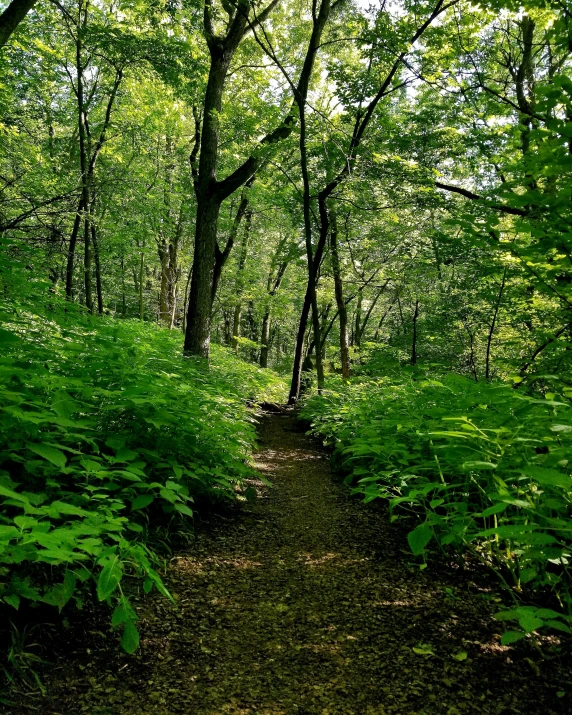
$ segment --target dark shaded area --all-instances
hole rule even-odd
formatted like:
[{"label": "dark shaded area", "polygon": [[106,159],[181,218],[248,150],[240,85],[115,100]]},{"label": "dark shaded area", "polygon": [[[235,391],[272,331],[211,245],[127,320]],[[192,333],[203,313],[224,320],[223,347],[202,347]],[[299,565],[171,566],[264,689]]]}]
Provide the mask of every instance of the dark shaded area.
[{"label": "dark shaded area", "polygon": [[[503,627],[491,617],[501,606],[501,598],[479,578],[478,586],[469,575],[430,567],[421,573],[408,553],[400,530],[390,524],[381,510],[366,508],[331,477],[327,454],[295,427],[292,414],[273,414],[261,418],[261,448],[257,458],[258,469],[274,484],[270,489],[255,482],[261,498],[245,506],[236,517],[218,516],[200,528],[194,546],[172,558],[166,582],[178,601],[177,609],[162,598],[140,599],[142,646],[133,658],[115,650],[103,617],[101,629],[93,619],[73,624],[66,649],[46,673],[47,698],[26,700],[26,705],[46,715],[169,713],[287,715],[294,713],[329,715],[338,714],[455,715],[473,713],[497,715],[570,713],[570,662],[558,655],[558,641],[545,639],[539,649],[527,642],[510,649],[498,644]],[[6,711],[14,714],[32,711],[28,707]]]}]

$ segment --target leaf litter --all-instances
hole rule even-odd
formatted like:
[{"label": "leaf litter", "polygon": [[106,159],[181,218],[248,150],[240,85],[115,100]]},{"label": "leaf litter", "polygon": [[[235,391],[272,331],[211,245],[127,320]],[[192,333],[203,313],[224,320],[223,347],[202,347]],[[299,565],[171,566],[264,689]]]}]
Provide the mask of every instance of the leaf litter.
[{"label": "leaf litter", "polygon": [[229,515],[213,515],[197,529],[195,542],[174,554],[164,579],[177,605],[157,596],[134,598],[140,619],[141,645],[133,657],[122,653],[109,635],[105,618],[94,612],[72,617],[67,633],[49,633],[53,652],[41,675],[47,692],[4,711],[12,715],[36,711],[48,715],[144,715],[149,714],[247,715],[413,715],[516,714],[545,715],[568,713],[571,697],[570,660],[556,642],[542,654],[537,644],[521,641],[515,649],[499,645],[503,627],[493,617],[502,596],[472,580],[471,574],[437,566],[420,571],[411,561],[403,533],[377,505],[363,506],[331,472],[327,453],[298,429],[292,414],[261,415],[257,469],[272,486],[252,482],[259,497]]}]

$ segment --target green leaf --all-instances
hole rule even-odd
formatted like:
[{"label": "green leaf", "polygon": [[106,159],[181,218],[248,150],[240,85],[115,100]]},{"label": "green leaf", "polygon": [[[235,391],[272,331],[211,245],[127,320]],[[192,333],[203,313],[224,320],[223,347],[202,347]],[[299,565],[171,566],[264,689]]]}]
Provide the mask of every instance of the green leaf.
[{"label": "green leaf", "polygon": [[501,638],[501,645],[509,645],[515,642],[522,640],[525,636],[524,632],[516,631],[506,631]]},{"label": "green leaf", "polygon": [[468,656],[467,652],[463,651],[461,651],[457,653],[452,655],[452,658],[457,661],[461,662],[466,660]]},{"label": "green leaf", "polygon": [[546,627],[549,627],[569,634],[572,633],[572,629],[568,626],[556,620],[550,620],[545,623]]},{"label": "green leaf", "polygon": [[482,517],[487,517],[496,514],[504,512],[508,507],[508,503],[502,502],[494,505],[484,510],[480,515]]},{"label": "green leaf", "polygon": [[462,469],[466,471],[477,470],[494,470],[499,466],[496,464],[491,462],[481,461],[468,461],[463,463]]},{"label": "green leaf", "polygon": [[544,625],[544,621],[531,613],[526,613],[518,619],[519,624],[527,634],[531,632],[540,628]]},{"label": "green leaf", "polygon": [[3,600],[17,610],[18,610],[20,603],[20,597],[14,594],[10,594],[3,597]]},{"label": "green leaf", "polygon": [[131,505],[132,511],[143,509],[150,505],[155,499],[154,495],[150,494],[144,494],[137,497],[132,501]]},{"label": "green leaf", "polygon": [[180,513],[184,514],[190,517],[193,517],[193,511],[188,507],[184,504],[177,502],[175,505],[175,509]]},{"label": "green leaf", "polygon": [[[520,576],[520,580],[521,584],[525,584],[530,582],[535,579],[538,574],[536,568],[526,568],[521,571]],[[544,617],[543,615],[539,617]]]},{"label": "green leaf", "polygon": [[20,343],[23,342],[21,338],[15,334],[0,327],[0,344],[4,345]]},{"label": "green leaf", "polygon": [[100,573],[97,585],[97,595],[99,600],[102,601],[106,600],[114,591],[117,587],[122,577],[122,565],[117,556],[107,562]]},{"label": "green leaf", "polygon": [[553,619],[562,617],[563,615],[551,609],[542,608],[535,610],[535,614],[538,618],[547,619]]},{"label": "green leaf", "polygon": [[539,467],[529,466],[524,470],[527,475],[532,477],[535,481],[544,486],[556,486],[568,490],[572,490],[572,479],[566,475],[555,470]]},{"label": "green leaf", "polygon": [[129,654],[133,654],[139,646],[139,633],[133,621],[129,619],[125,624],[125,625],[121,641],[121,647]]},{"label": "green leaf", "polygon": [[115,456],[115,461],[122,462],[127,462],[132,461],[139,457],[138,452],[130,449],[123,447],[118,450]]},{"label": "green leaf", "polygon": [[433,531],[429,525],[425,524],[421,524],[408,534],[407,539],[412,552],[415,555],[420,555],[430,541],[433,535]]},{"label": "green leaf", "polygon": [[45,594],[44,601],[51,605],[57,606],[61,613],[61,611],[71,598],[76,588],[76,575],[68,569],[65,574],[63,583],[54,586]]},{"label": "green leaf", "polygon": [[66,462],[67,460],[65,454],[58,449],[46,444],[40,443],[29,443],[25,446],[31,451],[47,460],[56,466],[62,468],[66,466]]},{"label": "green leaf", "polygon": [[111,625],[114,627],[127,622],[136,620],[137,617],[127,598],[123,596],[113,612],[111,621]]}]

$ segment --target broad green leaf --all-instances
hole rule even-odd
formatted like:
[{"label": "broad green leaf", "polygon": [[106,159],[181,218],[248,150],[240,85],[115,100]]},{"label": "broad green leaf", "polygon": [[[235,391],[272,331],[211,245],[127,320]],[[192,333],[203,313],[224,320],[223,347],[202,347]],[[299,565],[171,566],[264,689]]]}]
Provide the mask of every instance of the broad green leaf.
[{"label": "broad green leaf", "polygon": [[139,633],[133,620],[126,621],[121,641],[121,646],[126,653],[132,654],[136,651],[139,645]]},{"label": "broad green leaf", "polygon": [[509,645],[525,638],[525,633],[518,631],[506,631],[501,638],[501,645]]},{"label": "broad green leaf", "polygon": [[19,609],[20,601],[20,597],[15,594],[11,594],[3,596],[3,600],[17,610]]},{"label": "broad green leaf", "polygon": [[31,451],[45,459],[58,467],[62,468],[66,466],[67,460],[65,454],[58,449],[46,444],[40,443],[29,443],[25,446]]},{"label": "broad green leaf", "polygon": [[409,533],[407,537],[409,545],[413,554],[416,555],[420,555],[430,541],[433,535],[433,531],[431,527],[426,524],[422,524]]},{"label": "broad green leaf", "polygon": [[523,630],[527,633],[529,633],[540,628],[544,625],[544,621],[536,616],[532,614],[523,614],[518,620],[519,624]]},{"label": "broad green leaf", "polygon": [[133,499],[131,505],[133,511],[146,508],[148,506],[154,501],[155,497],[151,494],[142,494]]},{"label": "broad green leaf", "polygon": [[99,600],[102,601],[106,600],[116,589],[121,579],[123,571],[121,563],[117,557],[108,560],[100,573],[97,584],[97,595]]}]

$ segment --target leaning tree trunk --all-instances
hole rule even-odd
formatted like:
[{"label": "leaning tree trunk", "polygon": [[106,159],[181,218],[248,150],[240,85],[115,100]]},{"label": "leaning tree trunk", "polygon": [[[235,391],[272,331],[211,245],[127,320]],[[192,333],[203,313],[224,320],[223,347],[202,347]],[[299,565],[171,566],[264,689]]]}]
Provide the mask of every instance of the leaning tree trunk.
[{"label": "leaning tree trunk", "polygon": [[83,195],[81,196],[74,220],[74,224],[70,238],[67,257],[66,276],[66,286],[65,291],[67,300],[72,301],[73,299],[73,280],[75,255],[77,244],[77,240],[79,233],[83,211]]}]

